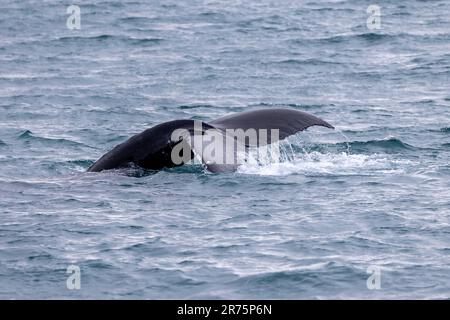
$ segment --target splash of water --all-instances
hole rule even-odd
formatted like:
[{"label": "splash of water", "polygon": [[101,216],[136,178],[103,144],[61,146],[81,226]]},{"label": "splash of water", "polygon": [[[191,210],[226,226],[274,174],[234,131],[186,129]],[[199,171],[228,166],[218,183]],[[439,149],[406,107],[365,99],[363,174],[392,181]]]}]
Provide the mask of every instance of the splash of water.
[{"label": "splash of water", "polygon": [[[330,147],[325,147],[316,143],[311,143],[304,140],[297,136],[292,137],[279,143],[279,157],[268,149],[270,152],[260,152],[254,149],[250,151],[248,161],[238,168],[238,172],[244,174],[271,175],[289,175],[293,174],[316,175],[371,175],[385,173],[392,173],[404,170],[404,165],[410,162],[403,160],[384,154],[353,154],[351,150],[351,144],[343,133],[339,132],[345,139],[345,143],[337,142]],[[313,141],[310,135],[308,140]],[[341,147],[345,147],[344,151]]]}]

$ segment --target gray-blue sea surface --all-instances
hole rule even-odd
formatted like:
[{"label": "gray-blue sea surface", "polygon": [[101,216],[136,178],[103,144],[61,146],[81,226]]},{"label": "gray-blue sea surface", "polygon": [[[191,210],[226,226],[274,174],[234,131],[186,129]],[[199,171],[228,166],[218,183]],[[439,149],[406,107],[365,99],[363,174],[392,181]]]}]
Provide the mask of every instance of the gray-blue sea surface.
[{"label": "gray-blue sea surface", "polygon": [[[67,28],[69,2],[1,0],[0,7],[0,298],[90,299],[95,298],[256,298],[318,299],[335,298],[450,298],[450,6],[448,1],[376,1],[380,9],[379,29],[367,23],[370,1],[316,1],[163,0],[79,1],[81,29]],[[274,107],[294,108],[317,115],[334,125],[337,129],[311,128],[288,139],[284,146],[288,156],[282,161],[241,166],[237,173],[210,174],[199,163],[157,172],[122,170],[86,174],[86,169],[105,152],[132,135],[161,122],[176,119],[198,119],[207,121],[233,112]],[[69,290],[67,284],[69,265],[80,267],[80,289]]]}]

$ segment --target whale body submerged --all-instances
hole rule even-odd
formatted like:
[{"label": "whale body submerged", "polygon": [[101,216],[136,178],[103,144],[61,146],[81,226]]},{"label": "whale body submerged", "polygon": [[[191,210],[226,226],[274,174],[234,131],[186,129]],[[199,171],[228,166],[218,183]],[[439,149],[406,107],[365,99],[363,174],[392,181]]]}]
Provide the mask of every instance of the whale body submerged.
[{"label": "whale body submerged", "polygon": [[[126,167],[133,164],[146,169],[156,170],[174,167],[182,165],[193,158],[195,154],[202,154],[202,148],[193,144],[190,138],[194,136],[197,120],[174,120],[159,124],[131,137],[108,152],[88,168],[87,172],[97,172],[105,170]],[[269,136],[269,141],[264,144],[270,144],[313,126],[321,126],[334,129],[329,123],[311,114],[293,109],[283,108],[262,109],[231,114],[209,122],[201,122],[201,135],[206,135],[206,132],[214,131],[226,137],[229,130],[254,130],[257,139],[262,138],[261,134],[264,130],[277,133],[276,138]],[[210,172],[220,172],[233,171],[237,169],[238,163],[221,163],[204,155],[200,158]],[[174,160],[173,154],[174,148],[181,149],[183,161]],[[179,136],[178,139],[173,139],[173,134],[176,130],[185,132],[184,136]],[[247,141],[244,148],[253,145]],[[224,147],[224,153],[231,152]],[[257,142],[256,146],[263,145]]]}]

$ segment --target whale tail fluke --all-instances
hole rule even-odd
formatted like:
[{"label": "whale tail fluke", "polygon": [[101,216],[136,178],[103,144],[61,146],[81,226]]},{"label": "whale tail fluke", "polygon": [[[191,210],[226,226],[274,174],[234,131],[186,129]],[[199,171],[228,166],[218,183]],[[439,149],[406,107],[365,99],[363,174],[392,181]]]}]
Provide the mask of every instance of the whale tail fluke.
[{"label": "whale tail fluke", "polygon": [[279,140],[282,140],[289,136],[313,126],[321,126],[334,129],[332,125],[325,121],[315,116],[308,113],[293,109],[281,108],[274,108],[270,109],[262,109],[234,114],[222,117],[213,121],[209,122],[212,126],[221,129],[244,129],[242,130],[253,129],[259,132],[259,129],[264,129],[268,130],[273,129],[278,129],[279,133]]},{"label": "whale tail fluke", "polygon": [[[194,153],[199,155],[206,168],[212,172],[220,172],[235,171],[240,163],[218,162],[215,154],[220,153],[223,158],[236,160],[237,152],[235,147],[230,148],[226,143],[222,143],[215,151],[211,152],[211,143],[205,143],[205,138],[218,138],[224,141],[228,138],[230,130],[255,131],[255,139],[249,139],[241,140],[233,136],[233,146],[237,145],[245,150],[249,147],[270,144],[313,126],[321,126],[334,129],[329,123],[308,113],[292,109],[282,108],[264,109],[232,114],[206,123],[202,122],[200,137],[195,135],[196,120],[175,120],[160,124],[130,138],[107,153],[91,166],[87,171],[99,171],[122,167],[130,163],[149,169],[156,169],[168,168],[180,165],[191,159]],[[187,141],[189,153],[184,153],[187,157],[180,163],[173,161],[172,152],[176,146],[186,145]],[[172,141],[172,133],[178,129],[185,129],[186,135],[176,141]],[[191,142],[200,139],[200,144]],[[265,135],[263,140],[261,134]]]}]

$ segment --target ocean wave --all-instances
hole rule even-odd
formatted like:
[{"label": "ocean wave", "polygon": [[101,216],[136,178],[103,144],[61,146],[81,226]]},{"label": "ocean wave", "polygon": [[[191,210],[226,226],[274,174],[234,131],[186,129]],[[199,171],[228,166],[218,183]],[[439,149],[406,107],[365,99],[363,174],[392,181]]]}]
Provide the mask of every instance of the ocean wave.
[{"label": "ocean wave", "polygon": [[307,59],[286,59],[278,61],[272,62],[268,62],[270,65],[270,63],[274,63],[284,65],[284,64],[289,65],[310,65],[314,66],[325,65],[340,65],[341,63],[333,61],[327,61],[320,59],[314,58],[311,58]]},{"label": "ocean wave", "polygon": [[364,40],[368,42],[378,42],[384,40],[388,40],[397,37],[392,35],[380,33],[368,32],[366,33],[341,35],[339,35],[325,38],[315,39],[321,42],[332,43],[341,43],[346,42],[350,40]]},{"label": "ocean wave", "polygon": [[191,105],[182,105],[178,106],[178,109],[183,109],[181,110],[189,109],[206,108],[206,109],[211,108],[215,108],[215,106],[207,104],[193,104]]},{"label": "ocean wave", "polygon": [[[278,291],[282,292],[282,297],[291,296],[297,296],[302,293],[302,288],[308,287],[317,288],[319,292],[325,290],[333,290],[333,287],[340,283],[352,284],[366,278],[365,270],[352,267],[336,262],[330,261],[316,263],[311,266],[300,267],[273,272],[269,272],[243,276],[233,282],[241,288],[253,291],[258,297],[267,295],[273,298],[277,293],[269,289],[275,287],[279,289]],[[286,288],[290,288],[290,294],[286,295]],[[299,289],[292,291],[293,288]],[[311,293],[308,295],[311,297]]]},{"label": "ocean wave", "polygon": [[65,43],[74,41],[77,42],[123,42],[129,44],[137,45],[154,44],[159,44],[164,39],[160,38],[138,38],[126,36],[113,35],[105,34],[100,35],[92,36],[66,36],[58,38],[52,41]]},{"label": "ocean wave", "polygon": [[[115,175],[121,175],[129,177],[138,178],[144,177],[156,174],[158,173],[158,171],[150,169],[146,169],[138,166],[132,163],[131,162],[128,166],[120,168],[104,170],[101,174],[109,173],[113,173]],[[82,165],[84,166],[82,167],[85,171],[92,163],[93,165],[94,161],[88,161],[91,163],[85,163],[89,165],[87,166]],[[194,166],[182,166],[182,168],[187,168],[192,167]],[[97,173],[89,173],[92,174],[99,174]],[[174,170],[172,169],[166,169],[169,170]]]},{"label": "ocean wave", "polygon": [[139,16],[129,16],[127,17],[119,18],[118,21],[125,22],[129,22],[135,24],[133,23],[146,22],[150,22],[153,20],[149,17]]},{"label": "ocean wave", "polygon": [[[380,43],[384,41],[399,40],[419,40],[423,41],[424,39],[428,40],[439,41],[447,41],[449,37],[448,33],[440,33],[430,34],[432,33],[425,34],[409,32],[402,32],[393,34],[372,32],[366,32],[362,33],[354,33],[344,34],[321,38],[313,38],[308,40],[317,41],[321,43],[329,43],[333,44],[346,43],[353,40],[362,41],[369,43]],[[295,40],[292,42],[299,43],[299,41]]]},{"label": "ocean wave", "polygon": [[378,139],[371,140],[365,141],[354,141],[346,143],[340,143],[343,145],[349,146],[350,149],[354,151],[369,151],[382,150],[389,153],[392,152],[397,152],[403,150],[412,150],[417,148],[406,143],[397,138],[393,137],[386,137],[388,138],[378,140]]},{"label": "ocean wave", "polygon": [[66,174],[76,172],[85,172],[87,168],[88,168],[95,162],[91,160],[79,159],[81,160],[76,160],[62,161],[56,162],[52,161],[47,163],[43,163],[43,164],[49,171],[57,173]]},{"label": "ocean wave", "polygon": [[263,102],[255,104],[249,105],[249,107],[269,107],[273,108],[278,107],[288,107],[298,109],[301,111],[303,109],[316,109],[326,107],[332,107],[335,105],[333,104],[305,104],[285,103],[268,103]]},{"label": "ocean wave", "polygon": [[[340,131],[340,132],[346,141],[341,142],[319,143],[315,141],[314,135],[306,135],[290,137],[281,144],[286,148],[301,152],[307,152],[318,151],[324,153],[329,153],[344,152],[356,154],[360,153],[365,154],[372,154],[376,153],[385,154],[392,154],[415,151],[421,149],[421,148],[411,145],[395,137],[389,136],[383,139],[373,139],[365,141],[353,140],[355,141],[348,141],[348,138],[343,134],[344,132],[348,134],[360,133],[360,131],[350,130]],[[376,128],[372,130],[366,130],[363,132],[375,132]]]},{"label": "ocean wave", "polygon": [[33,134],[30,130],[24,130],[18,137],[18,139],[28,143],[37,142],[46,144],[51,145],[61,145],[79,147],[84,147],[93,148],[83,143],[82,143],[62,138],[49,138],[37,136]]}]

